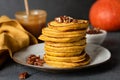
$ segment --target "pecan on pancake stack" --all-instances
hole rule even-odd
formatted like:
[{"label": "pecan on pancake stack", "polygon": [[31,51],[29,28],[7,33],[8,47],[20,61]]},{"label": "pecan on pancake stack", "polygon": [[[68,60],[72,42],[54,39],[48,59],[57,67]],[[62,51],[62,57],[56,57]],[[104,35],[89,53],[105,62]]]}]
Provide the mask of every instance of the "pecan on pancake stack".
[{"label": "pecan on pancake stack", "polygon": [[85,52],[86,42],[86,37],[85,39],[86,33],[86,29],[87,29],[89,24],[87,20],[83,20],[73,19],[72,17],[66,16],[61,16],[56,18],[55,19],[55,20],[50,22],[49,24],[48,22],[48,27],[47,27],[43,29],[42,30],[42,35],[39,36],[39,39],[45,41],[45,48],[44,46],[45,52],[44,59],[47,65],[59,68],[69,68],[78,67],[86,65],[90,63],[90,59],[89,55]]}]

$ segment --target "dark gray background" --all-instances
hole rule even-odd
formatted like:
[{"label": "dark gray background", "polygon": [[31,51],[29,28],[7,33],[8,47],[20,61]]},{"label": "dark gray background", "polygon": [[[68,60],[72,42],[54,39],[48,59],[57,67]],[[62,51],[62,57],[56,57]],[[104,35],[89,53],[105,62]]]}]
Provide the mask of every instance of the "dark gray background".
[{"label": "dark gray background", "polygon": [[[53,19],[54,17],[63,15],[67,15],[71,16],[75,18],[88,19],[89,10],[91,6],[96,0],[28,0],[29,2],[30,9],[42,9],[46,10],[48,14],[47,21],[49,21]],[[0,15],[6,15],[12,18],[14,18],[14,16],[15,12],[24,10],[24,0],[0,0]]]}]

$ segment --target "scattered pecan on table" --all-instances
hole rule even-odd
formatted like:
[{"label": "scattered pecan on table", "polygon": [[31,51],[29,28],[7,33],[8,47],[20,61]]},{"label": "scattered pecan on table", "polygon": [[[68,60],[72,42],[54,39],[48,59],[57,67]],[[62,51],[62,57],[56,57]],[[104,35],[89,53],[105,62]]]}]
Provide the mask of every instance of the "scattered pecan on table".
[{"label": "scattered pecan on table", "polygon": [[29,75],[28,72],[23,72],[19,74],[19,80],[26,80],[24,79],[28,78]]}]

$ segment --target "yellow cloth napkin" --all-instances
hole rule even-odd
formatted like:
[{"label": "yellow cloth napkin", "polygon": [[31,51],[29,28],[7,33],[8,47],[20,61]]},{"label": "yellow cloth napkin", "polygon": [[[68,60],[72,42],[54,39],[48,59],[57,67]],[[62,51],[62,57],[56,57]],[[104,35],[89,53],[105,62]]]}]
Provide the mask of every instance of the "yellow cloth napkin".
[{"label": "yellow cloth napkin", "polygon": [[6,16],[1,16],[0,19],[0,56],[4,54],[4,51],[8,50],[9,53],[12,58],[13,53],[19,50],[32,44],[34,44],[38,43],[37,39],[23,28],[19,23],[18,21],[11,19]]}]

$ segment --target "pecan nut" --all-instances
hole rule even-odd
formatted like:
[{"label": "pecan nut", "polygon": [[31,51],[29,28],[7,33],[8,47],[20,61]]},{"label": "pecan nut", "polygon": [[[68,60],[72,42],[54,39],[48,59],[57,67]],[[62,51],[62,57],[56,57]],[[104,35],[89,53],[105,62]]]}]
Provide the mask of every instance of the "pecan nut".
[{"label": "pecan nut", "polygon": [[56,17],[55,20],[56,22],[61,23],[69,23],[74,22],[72,23],[77,23],[79,21],[76,19],[71,18],[73,17],[67,16],[63,15],[65,16]]},{"label": "pecan nut", "polygon": [[43,59],[40,59],[40,56],[32,55],[31,55],[27,58],[26,63],[32,65],[41,66],[45,63]]},{"label": "pecan nut", "polygon": [[26,79],[29,75],[27,72],[23,72],[19,74],[19,79],[22,80]]}]

